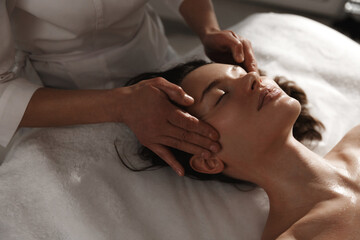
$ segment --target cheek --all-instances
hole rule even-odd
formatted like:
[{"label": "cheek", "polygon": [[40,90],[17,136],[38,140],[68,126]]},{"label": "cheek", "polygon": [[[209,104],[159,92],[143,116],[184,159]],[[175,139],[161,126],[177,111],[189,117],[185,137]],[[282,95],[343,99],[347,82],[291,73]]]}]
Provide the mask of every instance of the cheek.
[{"label": "cheek", "polygon": [[218,130],[220,137],[220,144],[222,145],[222,149],[221,153],[226,157],[232,156],[235,152],[243,154],[248,154],[256,152],[261,152],[262,148],[266,148],[279,138],[281,136],[287,136],[296,120],[301,109],[299,102],[292,98],[286,97],[259,112],[251,110],[250,104],[239,106],[239,104],[228,105],[217,112],[217,114],[207,121]]},{"label": "cheek", "polygon": [[249,114],[247,110],[246,112],[246,106],[239,106],[239,104],[228,103],[217,110],[216,114],[212,115],[210,119],[206,120],[212,125],[219,131],[220,135],[230,133],[234,131],[234,129],[238,129],[242,126],[246,125],[247,122],[249,122]]},{"label": "cheek", "polygon": [[248,148],[250,143],[256,141],[256,132],[258,123],[256,122],[258,119],[253,112],[249,111],[249,104],[244,106],[239,106],[239,104],[230,104],[218,111],[211,119],[207,120],[211,125],[215,127],[220,135],[220,143],[224,152],[232,152],[237,149],[242,148]]}]

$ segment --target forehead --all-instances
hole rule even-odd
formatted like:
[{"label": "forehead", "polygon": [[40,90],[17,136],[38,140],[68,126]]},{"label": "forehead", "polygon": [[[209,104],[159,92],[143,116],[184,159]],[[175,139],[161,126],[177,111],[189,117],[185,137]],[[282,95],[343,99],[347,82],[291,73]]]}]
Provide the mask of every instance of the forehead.
[{"label": "forehead", "polygon": [[232,77],[234,74],[234,70],[235,66],[233,65],[213,63],[209,64],[200,67],[191,72],[185,77],[180,85],[184,90],[188,94],[192,96],[195,100],[195,103],[199,99],[203,90],[212,82],[217,79],[222,79],[228,77]]}]

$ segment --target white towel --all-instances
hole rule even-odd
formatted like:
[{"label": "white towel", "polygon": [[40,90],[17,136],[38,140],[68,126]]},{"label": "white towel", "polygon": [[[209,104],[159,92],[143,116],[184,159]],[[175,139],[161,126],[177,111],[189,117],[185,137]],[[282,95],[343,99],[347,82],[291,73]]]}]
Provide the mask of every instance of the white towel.
[{"label": "white towel", "polygon": [[[108,239],[145,240],[222,239],[230,240],[234,239],[254,240],[259,239],[266,221],[268,206],[267,197],[261,189],[248,192],[241,192],[232,185],[216,182],[202,182],[179,177],[169,168],[140,173],[130,171],[121,164],[116,153],[114,145],[115,139],[123,157],[135,162],[141,162],[136,154],[138,143],[128,128],[120,124],[97,124],[84,126],[56,128],[33,129],[16,141],[0,168],[0,239],[13,240],[51,239],[96,240]],[[321,154],[326,153],[346,132],[359,121],[360,91],[360,46],[342,35],[314,21],[293,15],[269,14],[255,14],[231,29],[251,40],[260,66],[271,75],[283,75],[298,82],[306,91],[310,100],[312,113],[325,123],[326,129],[324,140],[314,150]],[[199,53],[199,48],[192,53]]]}]

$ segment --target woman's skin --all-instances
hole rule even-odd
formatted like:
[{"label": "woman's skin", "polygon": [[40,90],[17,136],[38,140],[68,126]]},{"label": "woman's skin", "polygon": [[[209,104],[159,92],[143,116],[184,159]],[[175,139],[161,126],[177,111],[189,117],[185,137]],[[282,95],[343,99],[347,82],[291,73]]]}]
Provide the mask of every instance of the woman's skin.
[{"label": "woman's skin", "polygon": [[[213,152],[217,152],[221,147],[218,142],[218,134],[213,127],[183,111],[175,105],[190,106],[194,100],[178,86],[170,83],[162,78],[153,78],[131,86],[109,90],[70,90],[54,89],[46,87],[38,89],[33,95],[18,127],[48,127],[109,122],[121,122],[129,126],[142,144],[150,149],[170,165],[180,176],[184,176],[184,170],[172,154],[168,147],[171,147],[194,154],[201,153],[208,156]],[[248,71],[258,71],[256,62],[251,44],[248,40],[228,30],[220,30],[211,0],[185,0],[181,3],[179,11],[189,26],[199,36],[209,58],[217,62],[235,63],[244,65]]]},{"label": "woman's skin", "polygon": [[[327,239],[359,239],[360,213],[359,201],[360,191],[359,186],[360,180],[359,171],[360,141],[359,137],[360,127],[354,128],[324,157],[317,155],[295,139],[292,134],[292,127],[300,112],[301,108],[299,102],[285,94],[273,80],[261,77],[256,73],[246,73],[242,68],[231,65],[219,64],[209,64],[196,69],[185,77],[181,86],[187,93],[194,97],[195,103],[188,108],[189,112],[215,127],[219,131],[222,150],[208,158],[200,155],[194,155],[190,161],[192,167],[199,172],[212,174],[222,172],[232,177],[255,183],[264,189],[269,196],[270,204],[270,210],[267,223],[261,239],[267,240],[280,239]],[[267,91],[267,96],[262,98]]]}]

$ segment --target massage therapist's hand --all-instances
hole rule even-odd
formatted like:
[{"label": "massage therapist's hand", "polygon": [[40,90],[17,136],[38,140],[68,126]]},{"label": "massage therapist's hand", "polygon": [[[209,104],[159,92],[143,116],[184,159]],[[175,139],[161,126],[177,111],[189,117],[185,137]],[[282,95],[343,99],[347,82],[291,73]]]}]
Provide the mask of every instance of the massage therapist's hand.
[{"label": "massage therapist's hand", "polygon": [[201,39],[204,46],[206,55],[213,61],[221,63],[234,64],[241,64],[245,68],[248,73],[253,71],[258,72],[257,62],[256,61],[250,41],[240,36],[229,30],[212,30],[204,35]]},{"label": "massage therapist's hand", "polygon": [[184,171],[182,167],[176,160],[172,154],[166,146],[172,147],[193,154],[204,154],[209,156],[210,151],[216,151],[220,150],[220,145],[216,142],[219,138],[217,131],[207,124],[197,119],[173,104],[173,102],[179,105],[186,106],[193,104],[193,98],[189,96],[178,86],[169,82],[162,78],[153,78],[155,79],[145,80],[131,86],[117,89],[122,92],[119,106],[124,106],[120,111],[121,119],[118,120],[128,125],[135,134],[140,142],[155,153],[170,165],[179,175],[183,175]]}]

